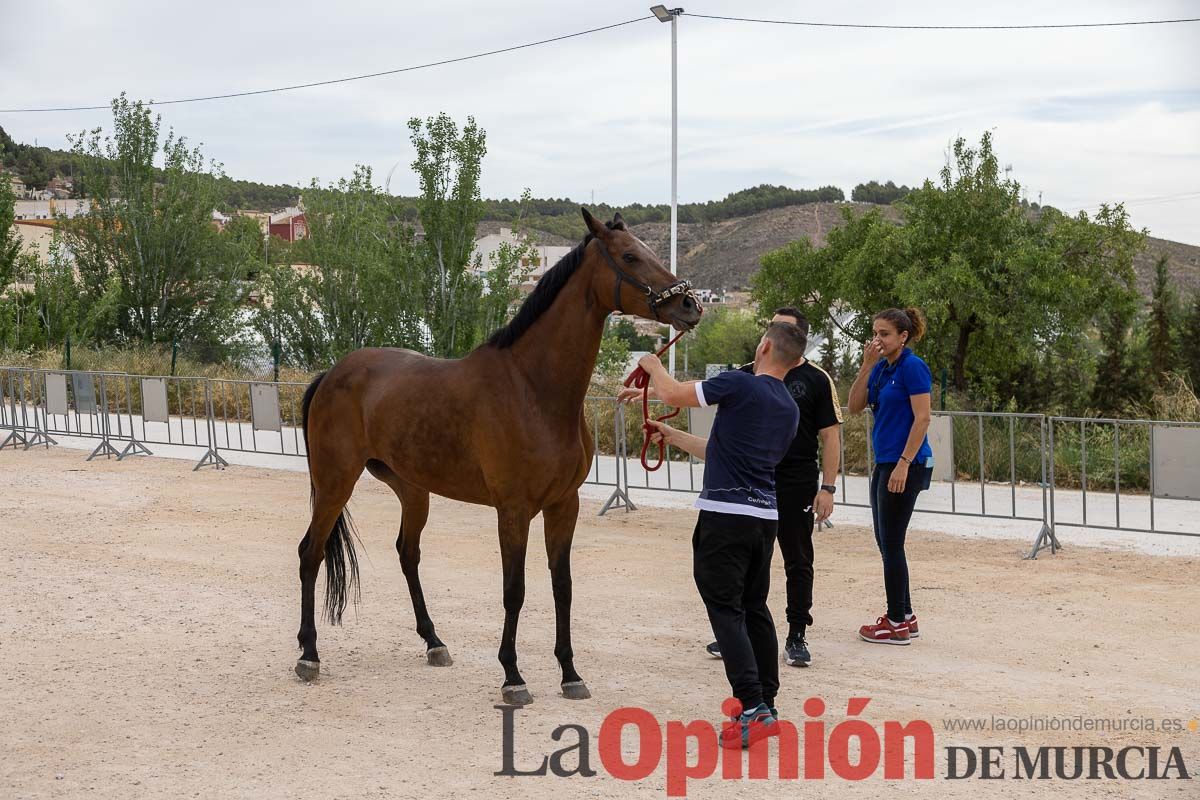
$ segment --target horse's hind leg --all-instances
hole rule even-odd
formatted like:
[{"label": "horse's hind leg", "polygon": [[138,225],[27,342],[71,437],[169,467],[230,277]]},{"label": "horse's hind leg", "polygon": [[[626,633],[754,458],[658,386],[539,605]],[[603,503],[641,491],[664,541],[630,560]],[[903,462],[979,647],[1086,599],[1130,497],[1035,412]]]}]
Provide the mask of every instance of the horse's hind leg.
[{"label": "horse's hind leg", "polygon": [[375,477],[388,485],[398,497],[402,506],[402,521],[396,544],[402,570],[408,586],[416,620],[416,631],[426,643],[428,663],[435,666],[450,666],[452,662],[448,649],[436,634],[434,624],[427,609],[419,576],[420,550],[420,537],[428,518],[429,508],[429,493],[401,479],[384,464],[376,459],[367,462],[367,469]]},{"label": "horse's hind leg", "polygon": [[[319,659],[316,646],[315,603],[315,586],[320,566],[325,556],[326,545],[336,524],[344,524],[342,514],[353,490],[354,480],[350,478],[325,486],[314,486],[312,501],[313,509],[310,524],[298,548],[300,563],[299,571],[302,593],[302,618],[297,638],[303,653],[295,668],[296,674],[305,680],[315,679],[319,673]],[[351,536],[347,529],[345,536]],[[352,542],[345,545],[352,548]]]}]

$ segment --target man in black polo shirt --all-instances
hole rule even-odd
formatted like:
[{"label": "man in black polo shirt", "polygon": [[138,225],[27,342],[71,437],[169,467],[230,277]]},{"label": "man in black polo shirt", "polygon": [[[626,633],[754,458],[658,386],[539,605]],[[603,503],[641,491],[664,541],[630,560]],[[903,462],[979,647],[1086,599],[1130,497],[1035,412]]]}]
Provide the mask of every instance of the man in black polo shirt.
[{"label": "man in black polo shirt", "polygon": [[792,323],[772,323],[757,347],[753,374],[732,370],[702,382],[679,383],[672,378],[655,355],[645,357],[638,363],[646,370],[658,397],[676,407],[718,406],[718,411],[708,440],[657,423],[659,438],[705,460],[703,489],[695,504],[700,510],[692,541],[695,581],[725,659],[725,671],[735,697],[741,702],[742,712],[720,735],[724,747],[744,747],[773,731],[776,720],[774,704],[778,686],[778,642],[767,602],[777,520],[774,467],[785,454],[797,425],[798,410],[782,380],[804,352],[804,337]]}]

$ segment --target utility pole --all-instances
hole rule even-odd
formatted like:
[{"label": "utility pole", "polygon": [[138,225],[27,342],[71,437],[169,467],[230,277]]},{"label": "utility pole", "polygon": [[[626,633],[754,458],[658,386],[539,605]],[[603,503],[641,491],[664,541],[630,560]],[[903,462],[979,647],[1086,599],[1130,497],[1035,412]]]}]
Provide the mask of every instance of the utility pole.
[{"label": "utility pole", "polygon": [[[667,9],[660,4],[651,8],[652,12],[660,22],[669,22],[671,26],[671,228],[670,251],[670,270],[673,276],[677,275],[677,194],[678,140],[677,127],[678,115],[677,92],[677,19],[685,11],[681,8]],[[668,357],[668,370],[671,375],[675,376],[675,345],[671,345]]]}]

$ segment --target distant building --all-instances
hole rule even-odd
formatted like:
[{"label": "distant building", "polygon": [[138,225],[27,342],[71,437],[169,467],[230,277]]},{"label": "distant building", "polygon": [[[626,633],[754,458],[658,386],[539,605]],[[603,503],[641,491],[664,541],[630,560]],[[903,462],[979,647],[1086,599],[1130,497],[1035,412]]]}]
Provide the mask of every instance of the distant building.
[{"label": "distant building", "polygon": [[47,220],[52,219],[59,214],[71,217],[81,216],[89,212],[90,204],[88,200],[58,199],[52,197],[45,199],[35,199],[17,200],[14,205],[15,220]]},{"label": "distant building", "polygon": [[624,314],[613,313],[611,323],[614,325],[622,321],[630,321],[638,335],[656,337],[661,340],[668,329],[668,324],[645,318],[632,314]]},{"label": "distant building", "polygon": [[261,231],[264,236],[269,235],[269,229],[271,214],[266,212],[247,210],[239,210],[234,212],[236,216],[247,217],[255,220],[259,225]]},{"label": "distant building", "polygon": [[[529,269],[529,274],[521,286],[522,293],[529,293],[543,274],[574,248],[567,246],[535,244],[533,255],[522,260],[521,267]],[[482,269],[489,270],[495,267],[501,246],[506,244],[512,247],[518,247],[523,243],[510,229],[501,227],[498,233],[490,233],[476,239],[473,256],[479,256]]]},{"label": "distant building", "polygon": [[291,242],[307,238],[308,233],[306,216],[302,208],[290,207],[282,211],[269,216],[268,235],[276,236],[286,241]]},{"label": "distant building", "polygon": [[43,262],[48,261],[55,222],[53,219],[23,220],[19,219],[13,222],[13,228],[21,245],[22,252],[31,253]]},{"label": "distant building", "polygon": [[[8,175],[7,178],[9,182],[11,190],[16,198],[19,199],[24,198],[26,191],[26,185],[20,178],[15,175]],[[5,176],[0,176],[1,179]]]},{"label": "distant building", "polygon": [[697,298],[702,305],[719,304],[726,302],[726,290],[696,289],[695,292]]}]

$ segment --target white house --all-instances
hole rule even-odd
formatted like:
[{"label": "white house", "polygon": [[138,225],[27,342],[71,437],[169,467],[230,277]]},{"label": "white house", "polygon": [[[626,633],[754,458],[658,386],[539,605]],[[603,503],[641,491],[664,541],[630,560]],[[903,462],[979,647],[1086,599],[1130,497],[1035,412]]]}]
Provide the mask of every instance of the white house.
[{"label": "white house", "polygon": [[90,204],[87,199],[42,199],[40,200],[17,200],[14,204],[14,210],[15,220],[43,220],[52,219],[56,213],[72,217],[87,214]]},{"label": "white house", "polygon": [[[547,270],[573,249],[572,247],[536,244],[534,248],[534,253],[529,259],[523,260],[522,266],[530,269],[528,277],[521,285],[522,293],[528,293]],[[479,256],[482,269],[489,270],[495,267],[500,248],[504,243],[516,248],[523,243],[510,229],[501,227],[498,233],[487,234],[476,239],[473,256]]]}]

